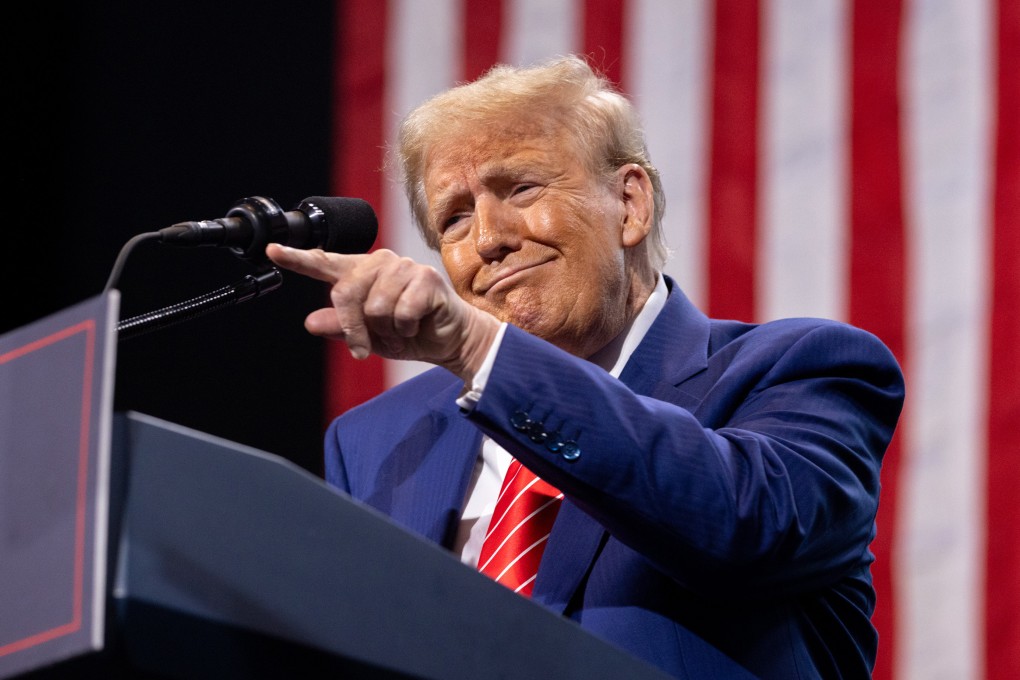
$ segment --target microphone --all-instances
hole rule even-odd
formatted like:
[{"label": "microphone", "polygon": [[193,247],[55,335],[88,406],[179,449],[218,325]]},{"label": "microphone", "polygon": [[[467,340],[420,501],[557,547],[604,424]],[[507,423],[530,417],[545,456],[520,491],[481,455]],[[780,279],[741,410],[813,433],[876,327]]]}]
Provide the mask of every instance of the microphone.
[{"label": "microphone", "polygon": [[158,231],[161,242],[178,246],[217,246],[230,248],[237,256],[250,261],[265,262],[265,247],[272,242],[300,249],[320,248],[335,253],[354,254],[368,252],[377,237],[377,218],[371,206],[363,199],[342,197],[309,197],[301,201],[295,210],[286,212],[271,198],[253,196],[237,201],[225,217],[213,220],[181,222]]}]

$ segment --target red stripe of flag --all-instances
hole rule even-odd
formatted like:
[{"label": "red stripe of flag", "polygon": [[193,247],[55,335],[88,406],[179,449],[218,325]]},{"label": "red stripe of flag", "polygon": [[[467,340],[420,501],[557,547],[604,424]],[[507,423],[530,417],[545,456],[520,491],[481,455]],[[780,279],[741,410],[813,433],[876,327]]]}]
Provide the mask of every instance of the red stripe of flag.
[{"label": "red stripe of flag", "polygon": [[583,33],[582,41],[584,53],[593,67],[600,71],[619,88],[622,84],[622,53],[624,0],[585,0],[583,7],[582,27]]},{"label": "red stripe of flag", "polygon": [[500,60],[502,45],[502,26],[503,4],[502,0],[464,0],[464,32],[463,77],[465,81],[475,80]]},{"label": "red stripe of flag", "polygon": [[[377,210],[380,225],[379,244],[386,243],[385,217],[382,213],[382,141],[384,137],[385,66],[386,28],[387,22],[386,3],[375,0],[350,0],[338,4],[334,61],[335,84],[333,99],[333,194],[361,197]],[[381,359],[374,355],[362,361],[353,360],[343,342],[328,342],[326,350],[327,387],[324,397],[324,417],[327,423],[335,416],[381,392],[384,388],[384,371]]]},{"label": "red stripe of flag", "polygon": [[745,2],[715,2],[711,105],[708,184],[707,283],[707,312],[712,317],[752,320],[755,315],[755,252],[757,219],[756,215],[759,77],[759,0],[749,0]]},{"label": "red stripe of flag", "polygon": [[[902,17],[901,0],[859,0],[853,4],[850,93],[851,123],[849,190],[851,243],[849,321],[880,336],[903,364],[905,349],[905,247],[900,128],[899,89],[900,40]],[[892,679],[894,654],[894,588],[891,566],[894,536],[897,486],[902,436],[897,435],[886,453],[882,473],[882,488],[878,518],[878,534],[872,548],[876,555],[873,574],[878,600],[873,619],[880,635],[878,659],[873,677],[878,680]]]},{"label": "red stripe of flag", "polygon": [[1020,306],[1020,4],[1014,0],[999,0],[997,4],[998,19],[997,52],[992,55],[997,67],[996,77],[994,163],[992,207],[991,306],[987,483],[987,559],[985,593],[985,655],[988,680],[1020,679],[1020,551],[1020,505],[1015,497],[1020,484]]}]

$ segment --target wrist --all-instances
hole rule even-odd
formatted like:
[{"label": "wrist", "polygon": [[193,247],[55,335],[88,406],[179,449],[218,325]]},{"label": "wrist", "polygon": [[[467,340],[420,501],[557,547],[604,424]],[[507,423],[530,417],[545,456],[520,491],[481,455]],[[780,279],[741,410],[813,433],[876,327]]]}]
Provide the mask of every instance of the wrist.
[{"label": "wrist", "polygon": [[500,321],[487,312],[472,308],[472,312],[469,318],[464,339],[460,346],[456,364],[448,368],[466,382],[470,383],[482,365],[499,332],[501,325]]}]

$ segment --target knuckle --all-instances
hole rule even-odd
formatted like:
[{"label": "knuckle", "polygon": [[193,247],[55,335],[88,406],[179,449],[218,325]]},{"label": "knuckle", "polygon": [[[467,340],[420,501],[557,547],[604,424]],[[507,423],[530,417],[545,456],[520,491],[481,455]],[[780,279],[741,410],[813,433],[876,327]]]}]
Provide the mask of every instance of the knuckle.
[{"label": "knuckle", "polygon": [[389,305],[383,300],[376,298],[370,298],[365,303],[363,309],[365,317],[372,319],[379,319],[384,318],[390,314]]},{"label": "knuckle", "polygon": [[355,282],[345,279],[341,279],[334,284],[330,290],[330,299],[334,305],[346,305],[350,300],[358,298],[360,292],[360,287]]}]

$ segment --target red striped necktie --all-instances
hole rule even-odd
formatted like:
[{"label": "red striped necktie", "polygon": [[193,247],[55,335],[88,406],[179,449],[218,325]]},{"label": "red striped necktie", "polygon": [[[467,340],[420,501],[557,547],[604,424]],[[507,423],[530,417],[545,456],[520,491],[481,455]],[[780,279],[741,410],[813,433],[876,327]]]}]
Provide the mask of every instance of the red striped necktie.
[{"label": "red striped necktie", "polygon": [[539,478],[515,459],[507,471],[479,557],[479,571],[521,595],[530,596],[544,549],[563,496],[559,491]]}]

